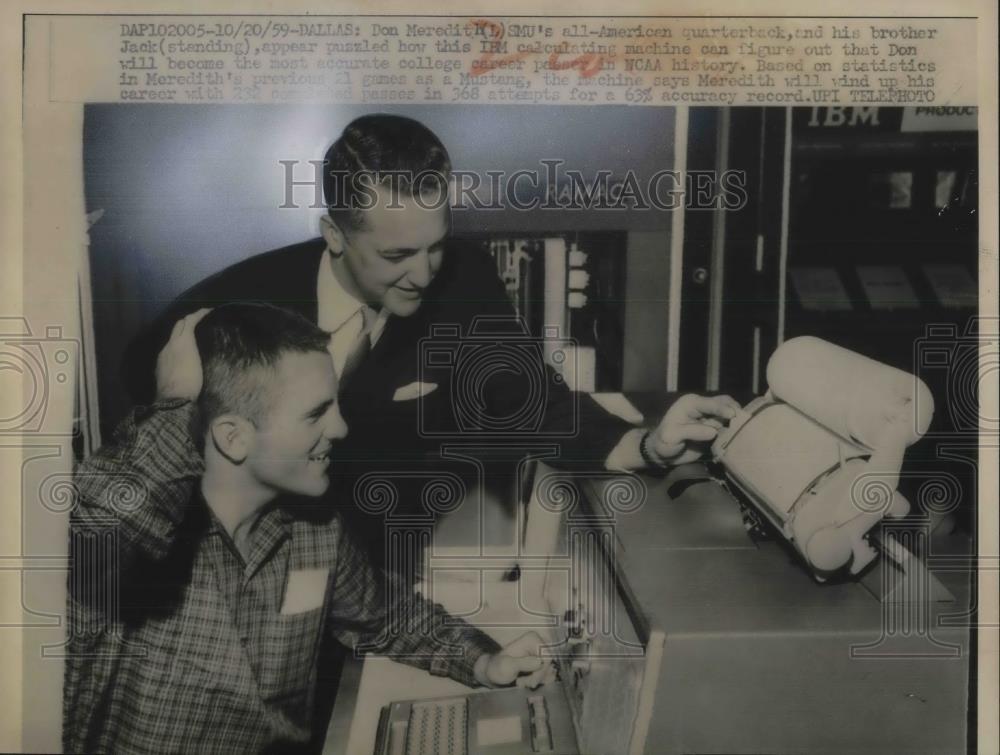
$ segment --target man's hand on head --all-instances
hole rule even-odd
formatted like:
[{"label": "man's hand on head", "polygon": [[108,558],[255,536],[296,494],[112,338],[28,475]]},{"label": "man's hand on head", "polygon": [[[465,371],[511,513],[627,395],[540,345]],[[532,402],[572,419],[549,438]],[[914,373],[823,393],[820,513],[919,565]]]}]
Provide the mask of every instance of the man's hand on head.
[{"label": "man's hand on head", "polygon": [[195,400],[201,392],[203,378],[201,361],[195,338],[195,325],[212,310],[203,308],[179,320],[174,326],[167,343],[158,355],[155,374],[156,378],[156,400],[178,399]]},{"label": "man's hand on head", "polygon": [[693,394],[688,394],[681,397],[671,406],[658,426],[649,433],[645,451],[663,466],[685,464],[701,458],[708,444],[713,441],[722,427],[735,417],[741,406],[728,395],[710,397]]},{"label": "man's hand on head", "polygon": [[551,661],[541,657],[541,650],[545,644],[542,638],[533,630],[522,635],[503,648],[499,653],[482,655],[477,661],[474,672],[477,681],[485,686],[495,687],[508,686],[512,684],[533,689],[544,683],[552,682],[556,677],[555,667]]}]

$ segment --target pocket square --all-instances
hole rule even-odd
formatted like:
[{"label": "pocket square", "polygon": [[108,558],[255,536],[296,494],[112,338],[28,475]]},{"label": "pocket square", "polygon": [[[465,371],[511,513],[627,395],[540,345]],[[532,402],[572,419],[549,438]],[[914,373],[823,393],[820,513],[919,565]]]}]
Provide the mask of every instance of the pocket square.
[{"label": "pocket square", "polygon": [[314,609],[322,606],[325,598],[329,572],[329,568],[316,568],[312,569],[293,570],[289,573],[283,603],[280,611],[280,615],[293,615]]},{"label": "pocket square", "polygon": [[407,401],[417,399],[429,394],[438,388],[438,384],[422,382],[417,381],[401,387],[396,390],[393,397],[393,401]]}]

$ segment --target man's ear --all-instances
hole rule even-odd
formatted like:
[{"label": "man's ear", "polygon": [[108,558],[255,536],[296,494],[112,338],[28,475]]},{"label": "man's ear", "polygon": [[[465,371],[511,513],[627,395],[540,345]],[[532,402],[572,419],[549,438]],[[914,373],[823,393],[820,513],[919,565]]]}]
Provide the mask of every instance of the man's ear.
[{"label": "man's ear", "polygon": [[225,414],[217,417],[210,423],[209,431],[213,445],[224,456],[234,464],[242,464],[252,450],[255,437],[255,430],[252,424],[244,418],[233,414]]},{"label": "man's ear", "polygon": [[329,214],[324,214],[320,219],[320,224],[321,234],[331,252],[336,256],[343,254],[346,242],[344,234],[337,224]]}]

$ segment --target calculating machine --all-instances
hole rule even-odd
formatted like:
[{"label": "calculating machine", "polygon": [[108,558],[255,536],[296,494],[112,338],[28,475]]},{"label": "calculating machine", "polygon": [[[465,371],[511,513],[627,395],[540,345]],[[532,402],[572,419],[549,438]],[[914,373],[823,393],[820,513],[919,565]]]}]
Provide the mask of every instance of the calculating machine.
[{"label": "calculating machine", "polygon": [[[903,455],[927,430],[934,409],[929,390],[913,376],[814,338],[787,341],[768,362],[768,393],[743,409],[718,436],[711,455],[725,471],[727,486],[716,485],[701,464],[676,468],[663,478],[591,473],[592,481],[552,469],[539,475],[529,505],[519,566],[522,609],[553,620],[547,637],[560,679],[533,691],[517,688],[473,692],[441,699],[393,702],[382,711],[376,755],[574,753],[605,754],[732,752],[954,751],[967,739],[968,632],[960,625],[940,625],[932,618],[968,603],[962,575],[947,579],[951,598],[930,589],[938,579],[879,532],[880,521],[903,516],[911,506],[897,489]],[[738,500],[761,515],[778,538],[748,538]],[[909,618],[920,607],[931,623],[892,633],[898,614]],[[886,583],[864,583],[863,576],[881,573]],[[896,565],[911,575],[897,584]],[[891,558],[876,560],[876,547]]]},{"label": "calculating machine", "polygon": [[928,387],[915,376],[814,337],[802,336],[783,343],[771,357],[767,369],[769,392],[746,406],[717,437],[712,453],[723,466],[730,485],[743,495],[799,553],[804,563],[820,581],[845,566],[856,575],[875,559],[877,552],[868,535],[884,517],[898,519],[910,512],[910,504],[897,489],[905,450],[928,430],[935,406]]}]

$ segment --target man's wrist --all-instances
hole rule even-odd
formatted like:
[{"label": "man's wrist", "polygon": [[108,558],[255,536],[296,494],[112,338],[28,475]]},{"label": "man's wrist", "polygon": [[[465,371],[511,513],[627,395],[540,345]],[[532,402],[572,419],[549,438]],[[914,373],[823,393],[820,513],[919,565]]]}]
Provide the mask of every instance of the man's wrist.
[{"label": "man's wrist", "polygon": [[473,675],[477,683],[483,686],[488,687],[493,686],[486,673],[487,668],[492,658],[493,653],[482,653],[476,660],[473,669]]},{"label": "man's wrist", "polygon": [[639,451],[641,456],[647,467],[658,469],[663,469],[669,466],[669,460],[661,457],[651,448],[651,437],[654,430],[646,430],[642,435],[639,442]]},{"label": "man's wrist", "polygon": [[639,445],[643,432],[643,428],[630,428],[622,437],[618,443],[612,450],[605,462],[605,467],[608,471],[626,473],[641,469],[646,465],[639,451]]}]

